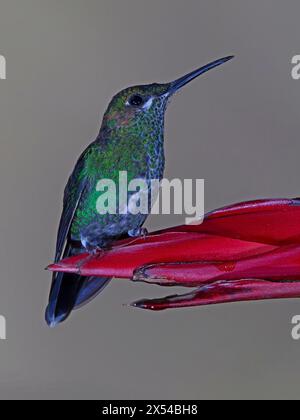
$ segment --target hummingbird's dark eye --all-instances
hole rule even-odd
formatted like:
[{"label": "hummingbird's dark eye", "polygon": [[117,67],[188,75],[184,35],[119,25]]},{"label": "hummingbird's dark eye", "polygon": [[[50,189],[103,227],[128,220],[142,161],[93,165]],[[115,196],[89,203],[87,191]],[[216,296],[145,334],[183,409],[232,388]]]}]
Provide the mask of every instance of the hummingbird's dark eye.
[{"label": "hummingbird's dark eye", "polygon": [[144,99],[141,95],[137,94],[136,94],[132,96],[131,96],[128,101],[128,103],[132,106],[139,106],[143,105],[144,101]]}]

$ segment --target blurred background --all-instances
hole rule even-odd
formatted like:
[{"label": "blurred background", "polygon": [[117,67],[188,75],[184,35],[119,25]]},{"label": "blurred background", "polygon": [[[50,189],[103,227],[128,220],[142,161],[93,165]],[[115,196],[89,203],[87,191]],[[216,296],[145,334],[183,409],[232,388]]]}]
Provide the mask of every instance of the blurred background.
[{"label": "blurred background", "polygon": [[[169,108],[166,120],[167,178],[205,178],[206,211],[231,203],[256,198],[299,196],[300,116],[300,82],[291,78],[291,58],[299,52],[299,24],[300,4],[298,0],[226,0],[150,0],[1,0],[0,27],[0,53],[7,59],[7,80],[0,80],[0,314],[7,318],[7,341],[0,341],[0,399],[7,399],[258,399],[299,398],[300,372],[300,343],[291,339],[291,318],[300,313],[300,300],[235,304],[155,313],[136,310],[122,305],[143,297],[157,297],[170,294],[170,290],[121,280],[114,280],[103,294],[55,330],[48,329],[43,319],[50,285],[50,275],[44,269],[53,259],[57,226],[60,217],[63,188],[79,154],[97,135],[103,114],[112,95],[128,85],[172,80],[197,67],[228,54],[236,54],[235,60],[195,81],[176,96]],[[151,229],[182,223],[185,217],[152,216],[147,226]]]}]

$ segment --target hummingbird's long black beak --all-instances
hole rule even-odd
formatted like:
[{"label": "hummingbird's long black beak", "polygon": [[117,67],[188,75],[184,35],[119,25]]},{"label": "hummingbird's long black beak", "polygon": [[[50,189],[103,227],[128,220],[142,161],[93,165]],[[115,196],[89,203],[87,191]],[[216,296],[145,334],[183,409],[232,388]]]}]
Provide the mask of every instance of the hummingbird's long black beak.
[{"label": "hummingbird's long black beak", "polygon": [[214,68],[221,65],[234,58],[234,56],[228,56],[210,63],[205,66],[198,69],[170,83],[169,88],[168,90],[171,95],[187,84],[196,78]]}]

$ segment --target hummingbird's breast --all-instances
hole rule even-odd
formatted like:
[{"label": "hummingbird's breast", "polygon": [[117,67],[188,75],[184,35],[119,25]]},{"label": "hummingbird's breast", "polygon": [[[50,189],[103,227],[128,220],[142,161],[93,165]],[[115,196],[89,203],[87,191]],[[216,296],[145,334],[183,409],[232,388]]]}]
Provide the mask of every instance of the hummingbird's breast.
[{"label": "hummingbird's breast", "polygon": [[[165,164],[163,140],[163,129],[157,126],[150,132],[142,130],[138,132],[136,130],[131,133],[124,129],[118,131],[118,136],[100,141],[95,143],[88,152],[85,161],[84,170],[82,176],[88,180],[88,186],[80,202],[72,224],[72,239],[80,240],[85,247],[91,247],[100,246],[109,241],[126,234],[131,230],[135,230],[142,226],[148,216],[144,214],[132,214],[129,210],[126,215],[119,211],[119,195],[115,196],[118,190],[121,172],[126,172],[128,185],[132,180],[141,179],[146,181],[149,191],[149,213],[151,200],[151,180],[162,180]],[[98,187],[100,180],[112,180],[118,186],[116,191],[112,190],[108,195],[108,200],[116,201],[116,214],[100,214],[97,205],[100,194]],[[128,202],[135,193],[128,190],[127,195]]]}]

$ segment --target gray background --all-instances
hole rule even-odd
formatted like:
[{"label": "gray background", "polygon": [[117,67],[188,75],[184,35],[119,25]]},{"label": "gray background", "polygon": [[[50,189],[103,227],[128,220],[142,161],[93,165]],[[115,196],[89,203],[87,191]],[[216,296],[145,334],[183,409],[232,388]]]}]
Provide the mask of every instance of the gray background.
[{"label": "gray background", "polygon": [[[52,259],[64,185],[80,152],[97,134],[103,113],[112,95],[126,85],[170,80],[211,60],[233,53],[236,59],[193,83],[174,99],[167,114],[166,127],[167,177],[206,178],[206,210],[244,199],[300,195],[299,176],[299,128],[300,81],[291,80],[291,57],[299,52],[299,0],[257,0],[150,0],[0,0],[0,52],[7,58],[7,81],[0,81],[0,189],[1,193],[0,244],[0,313],[7,317],[7,341],[0,341],[0,398],[93,398],[100,399],[175,398],[298,398],[300,381],[300,343],[291,340],[291,317],[300,313],[300,304],[297,300],[229,305],[155,313],[130,309],[121,305],[143,297],[156,297],[170,293],[163,289],[116,280],[96,301],[73,315],[67,323],[54,330],[47,329],[43,319],[51,277],[43,269]],[[152,217],[150,227],[159,227],[182,222],[183,218]]]}]

